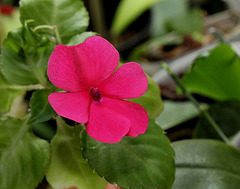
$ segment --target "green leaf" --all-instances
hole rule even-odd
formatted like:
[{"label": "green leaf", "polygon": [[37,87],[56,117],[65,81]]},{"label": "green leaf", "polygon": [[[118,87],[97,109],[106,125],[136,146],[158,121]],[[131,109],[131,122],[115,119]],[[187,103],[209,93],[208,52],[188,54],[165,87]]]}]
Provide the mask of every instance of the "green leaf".
[{"label": "green leaf", "polygon": [[43,179],[46,167],[47,167],[49,159],[50,150],[48,142],[38,138],[31,132],[31,128],[27,124],[27,120],[16,119],[8,117],[3,117],[5,118],[0,118],[0,188],[3,189],[16,188],[27,189],[31,189],[35,188],[42,179]]},{"label": "green leaf", "polygon": [[193,33],[201,32],[203,28],[203,23],[202,14],[201,10],[197,9],[193,9],[193,10],[185,12],[184,13],[173,18],[171,18],[166,22],[167,28],[171,31],[175,31],[183,35],[186,34],[195,34]]},{"label": "green leaf", "polygon": [[50,120],[53,117],[57,115],[56,113],[51,106],[48,101],[48,96],[53,92],[50,90],[44,89],[46,90],[43,90],[35,91],[32,96],[30,100],[31,112],[32,115],[29,121],[31,122],[35,121],[42,122]]},{"label": "green leaf", "polygon": [[92,189],[103,189],[108,183],[98,176],[89,166],[86,161],[82,156],[79,135],[81,129],[80,125],[76,128],[68,126],[59,116],[57,119],[57,127],[58,125],[57,133],[51,142],[52,149],[51,160],[49,168],[46,175],[48,181],[52,187],[57,189],[61,188],[71,188]]},{"label": "green leaf", "polygon": [[93,36],[97,35],[97,33],[93,32],[84,32],[80,34],[76,34],[78,35],[72,37],[66,45],[68,46],[77,45],[84,42],[87,38]]},{"label": "green leaf", "polygon": [[[223,101],[225,102],[220,102],[213,105],[209,107],[208,111],[212,117],[216,122],[224,133],[225,133],[227,137],[231,137],[233,136],[240,131],[240,119],[239,115],[240,109],[240,102],[238,101]],[[222,140],[206,119],[205,117],[201,117],[201,118],[197,124],[197,126],[195,130],[195,134],[194,134],[196,138],[210,138]]]},{"label": "green leaf", "polygon": [[164,0],[140,0],[142,1],[136,0],[122,0],[118,6],[118,7],[114,16],[111,31],[116,35],[120,35],[130,24],[144,12],[158,2],[163,1]]},{"label": "green leaf", "polygon": [[135,138],[129,137],[125,137],[118,143],[102,143],[92,139],[84,130],[81,134],[81,142],[83,149],[83,155],[88,161],[91,167],[96,170],[97,173],[105,178],[108,182],[116,184],[124,188],[138,189],[141,188],[153,189],[157,188],[170,189],[174,180],[174,153],[168,139],[164,134],[162,129],[153,122],[151,119],[146,133]]},{"label": "green leaf", "polygon": [[163,35],[167,33],[168,32],[166,26],[167,21],[170,19],[176,19],[180,16],[179,15],[185,14],[188,10],[188,4],[187,0],[167,0],[160,3],[159,3],[151,8],[151,18],[150,33],[152,37],[158,37]]},{"label": "green leaf", "polygon": [[212,140],[188,140],[184,141],[173,143],[173,145],[176,155],[176,177],[173,189],[208,189],[212,188],[217,189],[234,189],[239,188],[240,182],[240,160],[240,151],[232,146],[228,145],[224,143]]},{"label": "green leaf", "polygon": [[171,128],[177,125],[193,118],[199,115],[199,113],[195,106],[190,102],[189,101],[183,102],[165,101],[164,102],[164,110],[156,119],[156,123],[161,126],[164,130]]},{"label": "green leaf", "polygon": [[222,44],[211,50],[207,56],[203,56],[197,59],[194,64],[190,71],[186,73],[182,80],[183,84],[184,84],[188,91],[195,93],[212,98],[216,100],[239,100],[240,98],[240,60],[238,56],[232,49],[228,44]]},{"label": "green leaf", "polygon": [[6,81],[2,74],[0,72],[0,92],[1,90],[0,97],[0,114],[6,113],[10,111],[11,105],[14,99],[19,95],[24,92],[24,89],[20,88],[16,85],[14,85]]},{"label": "green leaf", "polygon": [[[41,25],[45,25],[56,26],[58,30],[63,43],[66,43],[69,39],[75,35],[83,32],[87,29],[89,22],[89,18],[88,13],[81,0],[24,0],[20,0],[20,6],[21,22],[24,24],[26,20],[30,20],[30,19],[34,20],[33,27]],[[43,30],[41,31],[45,33],[49,33],[49,31]],[[56,35],[52,33],[54,37]]]},{"label": "green leaf", "polygon": [[140,97],[138,98],[132,99],[128,99],[128,101],[134,102],[139,104],[144,107],[144,108],[148,113],[148,114],[151,118],[155,118],[156,117],[162,112],[163,108],[163,104],[162,100],[160,96],[160,91],[159,86],[155,83],[151,77],[147,76],[148,78],[148,89],[146,93]]},{"label": "green leaf", "polygon": [[43,86],[47,81],[47,76],[46,71],[47,69],[48,59],[54,47],[50,41],[45,37],[38,34],[34,32],[30,29],[26,27],[23,27],[16,30],[10,32],[6,40],[4,41],[1,58],[0,60],[1,70],[3,74],[8,81],[12,83],[24,85],[41,83]]},{"label": "green leaf", "polygon": [[32,127],[32,129],[35,135],[39,136],[39,137],[50,141],[55,135],[56,133],[56,128],[54,123],[54,126],[52,122],[35,122],[31,125]]}]

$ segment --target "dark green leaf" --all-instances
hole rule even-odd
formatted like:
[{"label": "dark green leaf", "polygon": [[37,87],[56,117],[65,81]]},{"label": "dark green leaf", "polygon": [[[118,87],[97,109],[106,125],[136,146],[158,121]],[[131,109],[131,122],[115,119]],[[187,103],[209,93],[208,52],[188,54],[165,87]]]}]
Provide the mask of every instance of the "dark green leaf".
[{"label": "dark green leaf", "polygon": [[[83,32],[87,29],[88,25],[89,19],[88,13],[81,0],[24,0],[20,0],[20,6],[21,22],[24,24],[26,20],[30,20],[30,19],[34,20],[33,25],[35,27],[41,25],[57,26],[61,38],[64,44],[72,37]],[[49,28],[48,30],[44,29],[46,30],[42,30],[43,33],[49,33]],[[52,31],[52,35],[55,36],[55,35]]]},{"label": "dark green leaf", "polygon": [[16,119],[8,117],[0,118],[0,189],[12,189],[16,188],[27,189],[31,189],[35,188],[42,179],[43,179],[47,165],[48,165],[50,150],[48,142],[38,138],[31,132],[31,128],[27,124],[27,120]]},{"label": "dark green leaf", "polygon": [[48,170],[46,175],[48,181],[52,187],[57,189],[68,188],[94,189],[103,189],[108,183],[101,178],[95,173],[93,171],[89,166],[86,160],[84,160],[82,156],[79,135],[80,129],[81,131],[80,125],[76,128],[68,126],[59,116],[57,119],[57,127],[58,125],[57,133],[51,142],[52,149],[51,162]]},{"label": "dark green leaf", "polygon": [[137,103],[144,107],[144,108],[148,113],[149,116],[153,118],[157,117],[162,111],[163,109],[163,103],[160,94],[160,90],[158,86],[153,80],[152,78],[148,76],[148,89],[146,93],[140,97],[138,98],[132,99],[128,99],[129,101]]},{"label": "dark green leaf", "polygon": [[34,32],[30,29],[26,27],[22,27],[9,33],[8,38],[4,41],[1,58],[0,60],[2,73],[8,81],[14,83],[23,85],[40,83],[44,85],[47,81],[47,77],[46,73],[48,61],[48,59],[54,47],[46,37],[41,36]]},{"label": "dark green leaf", "polygon": [[[227,135],[225,136],[231,137],[240,131],[240,119],[239,115],[240,109],[240,102],[238,101],[227,101],[223,102],[220,102],[215,104],[211,106],[210,107],[208,111],[224,133]],[[195,137],[198,138],[208,138],[221,139],[214,129],[204,117],[201,117],[201,118],[198,123],[195,132]]]},{"label": "dark green leaf", "polygon": [[36,122],[31,124],[32,128],[32,129],[34,133],[35,134],[41,138],[45,139],[50,141],[54,136],[56,133],[56,129],[55,125],[52,124],[52,122]]},{"label": "dark green leaf", "polygon": [[125,137],[118,143],[111,144],[98,142],[87,135],[86,131],[81,132],[81,142],[83,149],[83,156],[87,159],[91,167],[96,170],[97,173],[105,178],[108,182],[116,184],[124,188],[138,189],[141,188],[153,189],[157,188],[170,189],[174,180],[174,153],[168,139],[164,134],[162,129],[153,122],[151,119],[146,133],[135,138],[129,137]]},{"label": "dark green leaf", "polygon": [[23,90],[25,89],[20,88],[16,85],[14,85],[6,81],[4,77],[3,77],[1,73],[0,74],[0,107],[0,114],[1,114],[5,113],[9,111],[12,103],[15,98],[16,97],[25,91]]},{"label": "dark green leaf", "polygon": [[173,145],[176,155],[176,178],[172,189],[235,189],[239,188],[240,182],[240,160],[240,151],[232,146],[230,146],[224,143],[212,140],[187,140],[184,141],[173,143]]},{"label": "dark green leaf", "polygon": [[34,92],[30,101],[31,111],[32,116],[31,117],[29,121],[31,122],[35,121],[42,122],[50,120],[53,117],[57,115],[56,113],[51,106],[48,101],[48,96],[53,92],[50,90],[44,89],[46,90],[41,90]]},{"label": "dark green leaf", "polygon": [[217,100],[240,100],[240,60],[238,56],[232,49],[228,44],[222,44],[211,50],[207,56],[203,56],[197,59],[189,72],[185,74],[182,81],[186,88],[191,92],[197,93]]}]

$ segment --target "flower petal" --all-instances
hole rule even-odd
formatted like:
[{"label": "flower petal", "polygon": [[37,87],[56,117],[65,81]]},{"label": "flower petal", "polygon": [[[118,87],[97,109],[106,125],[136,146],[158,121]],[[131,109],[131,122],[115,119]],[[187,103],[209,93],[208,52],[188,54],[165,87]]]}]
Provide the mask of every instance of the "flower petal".
[{"label": "flower petal", "polygon": [[136,103],[130,102],[125,100],[109,99],[107,100],[109,101],[113,101],[109,104],[112,104],[112,106],[114,109],[115,110],[122,115],[127,117],[130,122],[130,129],[128,134],[126,136],[135,137],[146,132],[149,120],[148,115],[145,109],[140,105]]},{"label": "flower petal", "polygon": [[136,98],[141,96],[147,91],[148,85],[148,81],[147,77],[142,68],[140,65],[134,62],[130,62],[123,65],[112,74],[112,76],[102,82],[97,86],[100,90],[101,94],[109,97],[121,99],[125,99]]},{"label": "flower petal", "polygon": [[57,87],[65,90],[71,92],[75,92],[83,90],[81,89],[86,87],[84,84],[80,85],[81,79],[79,76],[81,72],[80,67],[79,69],[78,61],[74,52],[75,52],[75,47],[73,46],[57,45],[54,51],[49,58],[48,67],[47,73],[50,81]]},{"label": "flower petal", "polygon": [[143,134],[146,130],[148,125],[148,117],[147,113],[142,106],[135,103],[129,102],[124,100],[112,99],[107,97],[103,97],[103,101],[101,103],[93,101],[90,107],[89,121],[86,126],[86,130],[89,135],[93,138],[99,141],[108,143],[112,143],[119,142],[123,136],[128,136],[135,137],[139,134]]},{"label": "flower petal", "polygon": [[89,111],[90,99],[90,95],[88,91],[82,91],[84,92],[70,93],[54,93],[50,94],[48,98],[49,102],[58,115],[70,119],[79,123],[85,123],[88,121]]},{"label": "flower petal", "polygon": [[89,90],[90,87],[94,87],[95,85],[109,77],[117,67],[119,63],[119,54],[115,48],[105,39],[97,36],[93,36],[88,38],[85,42],[80,44],[76,46],[69,46],[61,45],[57,45],[49,60],[48,69],[48,75],[51,82],[56,86],[70,92],[75,92],[83,90]]},{"label": "flower petal", "polygon": [[109,102],[104,99],[104,103],[94,102],[94,100],[91,104],[90,109],[89,121],[86,125],[86,130],[89,135],[96,140],[107,143],[115,143],[120,141],[129,131],[130,127],[130,123],[128,119],[124,116],[115,111],[115,109],[112,109],[111,106],[114,106],[114,102],[110,101]]}]

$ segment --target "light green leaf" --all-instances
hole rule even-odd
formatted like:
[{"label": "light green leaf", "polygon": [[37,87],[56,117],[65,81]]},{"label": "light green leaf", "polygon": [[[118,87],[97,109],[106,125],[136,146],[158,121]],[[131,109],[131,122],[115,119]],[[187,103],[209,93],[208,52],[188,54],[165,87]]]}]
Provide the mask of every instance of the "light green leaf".
[{"label": "light green leaf", "polygon": [[146,93],[140,97],[138,98],[132,99],[128,99],[128,101],[134,102],[139,104],[144,107],[144,108],[148,113],[148,114],[151,118],[155,118],[156,117],[162,112],[163,108],[163,104],[162,100],[160,96],[160,91],[159,86],[155,83],[151,77],[147,76],[148,78],[148,89]]},{"label": "light green leaf", "polygon": [[235,189],[239,188],[240,182],[240,160],[240,151],[232,146],[228,145],[224,143],[213,140],[187,140],[174,143],[173,144],[174,149],[176,154],[176,178],[172,189]]},{"label": "light green leaf", "polygon": [[46,90],[41,90],[34,92],[30,100],[31,112],[32,115],[29,121],[31,122],[35,121],[42,122],[50,120],[53,117],[57,115],[56,113],[51,106],[48,101],[48,96],[53,92],[50,90],[44,89]]},{"label": "light green leaf", "polygon": [[[89,22],[89,18],[88,13],[81,0],[20,0],[20,6],[21,22],[24,24],[25,21],[30,19],[34,20],[33,26],[35,27],[41,25],[48,25],[53,26],[53,25],[57,26],[61,38],[64,44],[72,37],[83,32],[87,29]],[[41,30],[45,33],[49,33],[49,31]],[[52,33],[54,37],[56,35]]]},{"label": "light green leaf", "polygon": [[21,26],[21,24],[19,18],[19,11],[16,7],[13,11],[11,16],[2,14],[0,14],[0,44],[2,44],[3,40],[7,37],[7,33],[12,30],[17,28]]},{"label": "light green leaf", "polygon": [[48,142],[38,138],[31,132],[31,128],[27,124],[27,120],[16,119],[8,117],[3,117],[5,118],[0,118],[0,188],[3,189],[17,188],[26,189],[31,189],[35,188],[42,179],[43,179],[46,167],[47,167],[49,159],[50,150]]},{"label": "light green leaf", "polygon": [[175,31],[183,35],[188,34],[194,34],[198,32],[200,33],[202,31],[203,27],[203,23],[202,14],[201,10],[197,9],[193,9],[193,10],[188,11],[183,14],[179,15],[174,18],[173,17],[168,20],[167,21],[166,23],[168,30],[173,31]]},{"label": "light green leaf", "polygon": [[96,170],[97,173],[105,178],[108,182],[116,184],[123,188],[140,189],[138,188],[147,189],[153,189],[157,188],[170,189],[174,180],[174,153],[168,139],[164,134],[162,129],[155,124],[153,120],[150,120],[147,131],[146,133],[135,138],[129,137],[125,137],[118,143],[102,143],[92,139],[84,130],[81,134],[81,142],[83,149],[83,156],[87,159],[91,167]]},{"label": "light green leaf", "polygon": [[24,92],[24,89],[20,88],[16,85],[14,85],[6,81],[4,77],[3,77],[1,73],[0,74],[0,92],[1,90],[0,97],[0,114],[7,113],[9,110],[10,112],[11,105],[14,99],[19,95]]},{"label": "light green leaf", "polygon": [[111,31],[116,35],[118,35],[122,33],[132,22],[144,12],[152,6],[158,2],[162,1],[164,0],[140,0],[142,1],[136,0],[122,0],[118,6],[118,7],[114,16]]},{"label": "light green leaf", "polygon": [[84,42],[87,38],[93,36],[97,35],[97,33],[93,32],[84,32],[82,33],[72,37],[66,45],[68,46],[77,45]]},{"label": "light green leaf", "polygon": [[164,130],[171,128],[177,125],[193,118],[199,115],[199,113],[195,106],[190,102],[189,101],[185,102],[184,102],[164,101],[164,110],[156,119],[156,123],[161,126]]},{"label": "light green leaf", "polygon": [[42,83],[40,84],[45,85],[47,81],[47,76],[46,72],[47,68],[48,60],[52,51],[54,47],[50,41],[45,37],[41,36],[33,31],[27,27],[23,27],[16,30],[10,32],[8,36],[3,45],[1,58],[0,60],[1,70],[3,74],[8,81],[12,83],[24,85]]},{"label": "light green leaf", "polygon": [[163,35],[167,33],[168,31],[166,27],[166,24],[169,19],[176,19],[180,16],[179,15],[185,14],[188,10],[188,1],[186,0],[169,0],[159,3],[151,8],[151,18],[150,33],[152,37],[158,37]]},{"label": "light green leaf", "polygon": [[57,126],[58,126],[56,135],[51,142],[52,149],[51,160],[49,168],[46,175],[48,181],[52,187],[57,189],[68,188],[94,189],[103,189],[107,184],[107,182],[101,178],[90,168],[85,159],[83,159],[81,149],[79,135],[80,130],[81,130],[80,126],[76,128],[68,126],[59,116],[57,119]]},{"label": "light green leaf", "polygon": [[[240,109],[240,102],[238,101],[222,101],[224,102],[219,102],[214,104],[209,107],[208,111],[209,113],[216,122],[227,137],[231,137],[238,133],[240,130],[240,119],[239,115]],[[209,123],[209,122],[206,118],[202,116],[197,124],[197,126],[194,134],[196,138],[210,138],[217,139],[221,140],[221,139],[215,130]]]},{"label": "light green leaf", "polygon": [[216,100],[240,100],[240,60],[238,56],[232,49],[228,44],[222,44],[211,50],[207,56],[203,56],[197,59],[194,64],[190,71],[186,73],[182,80],[183,84],[184,84],[188,91],[195,93],[212,98]]}]

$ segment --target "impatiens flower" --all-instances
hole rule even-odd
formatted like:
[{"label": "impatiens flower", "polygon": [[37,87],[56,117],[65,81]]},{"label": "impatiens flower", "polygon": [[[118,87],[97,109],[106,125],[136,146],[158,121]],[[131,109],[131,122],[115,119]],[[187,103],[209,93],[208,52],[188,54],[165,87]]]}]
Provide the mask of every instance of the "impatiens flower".
[{"label": "impatiens flower", "polygon": [[60,92],[49,94],[49,101],[54,110],[61,116],[75,121],[79,123],[85,123],[87,133],[93,138],[99,141],[107,143],[114,143],[118,142],[125,136],[135,137],[146,132],[148,121],[148,115],[144,108],[138,104],[124,100],[139,97],[145,93],[148,87],[148,80],[140,65],[133,62],[126,63],[117,69],[119,62],[119,55],[116,49],[106,40],[97,36],[91,36],[84,43],[74,46],[57,45],[49,60],[48,69],[48,76],[51,82],[57,87],[68,92]]}]

